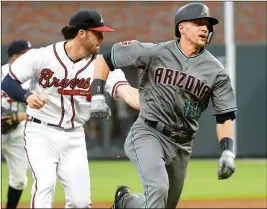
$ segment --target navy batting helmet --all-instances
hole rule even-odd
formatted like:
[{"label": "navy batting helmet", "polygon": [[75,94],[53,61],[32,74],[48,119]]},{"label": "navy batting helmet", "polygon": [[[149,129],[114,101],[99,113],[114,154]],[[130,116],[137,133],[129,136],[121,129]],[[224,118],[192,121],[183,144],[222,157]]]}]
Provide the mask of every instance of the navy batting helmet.
[{"label": "navy batting helmet", "polygon": [[175,17],[175,34],[177,38],[180,38],[180,33],[178,27],[179,23],[183,21],[195,20],[196,19],[206,18],[208,19],[210,24],[208,30],[209,28],[209,34],[207,39],[207,43],[209,43],[214,33],[213,26],[214,25],[218,24],[220,22],[215,18],[211,17],[209,10],[209,9],[205,4],[199,3],[191,3],[184,5],[184,6],[177,10]]}]

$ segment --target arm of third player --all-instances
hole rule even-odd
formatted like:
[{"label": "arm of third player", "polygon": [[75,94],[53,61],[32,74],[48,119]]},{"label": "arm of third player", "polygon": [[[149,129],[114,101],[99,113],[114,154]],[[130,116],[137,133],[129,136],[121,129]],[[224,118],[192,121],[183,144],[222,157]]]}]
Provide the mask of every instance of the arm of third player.
[{"label": "arm of third player", "polygon": [[121,85],[116,88],[116,96],[124,100],[128,105],[137,110],[140,110],[139,95],[139,90],[129,85]]}]

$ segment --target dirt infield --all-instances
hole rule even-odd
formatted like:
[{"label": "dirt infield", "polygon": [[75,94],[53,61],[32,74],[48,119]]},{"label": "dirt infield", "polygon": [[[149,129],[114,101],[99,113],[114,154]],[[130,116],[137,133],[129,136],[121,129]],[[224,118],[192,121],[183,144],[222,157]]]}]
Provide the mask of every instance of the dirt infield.
[{"label": "dirt infield", "polygon": [[[252,200],[245,199],[242,199],[238,200],[210,200],[192,201],[187,200],[181,201],[177,207],[178,208],[266,208],[267,204],[267,200],[265,199],[250,199]],[[110,208],[112,204],[107,202],[105,203],[98,202],[93,204],[93,208]],[[56,203],[58,204],[53,204],[53,208],[64,208],[64,203]],[[17,207],[20,208],[29,208],[29,204],[21,204]],[[4,206],[2,205],[2,208],[6,207]]]},{"label": "dirt infield", "polygon": [[[259,200],[222,200],[196,201],[181,201],[177,207],[178,208],[266,208],[266,199],[263,199]],[[94,205],[93,203],[93,208],[110,208],[112,204],[96,203]]]},{"label": "dirt infield", "polygon": [[[178,208],[266,208],[266,199],[259,199],[249,200],[243,199],[245,200],[208,200],[202,201],[204,200],[198,201],[181,201],[177,207]],[[93,203],[93,208],[110,208],[112,204],[102,203],[95,203],[94,205]]]}]

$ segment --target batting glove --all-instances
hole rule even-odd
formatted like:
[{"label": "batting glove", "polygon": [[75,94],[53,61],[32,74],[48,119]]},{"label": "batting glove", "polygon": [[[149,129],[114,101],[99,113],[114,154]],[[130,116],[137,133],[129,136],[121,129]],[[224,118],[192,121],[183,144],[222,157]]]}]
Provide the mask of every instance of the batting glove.
[{"label": "batting glove", "polygon": [[235,162],[234,164],[235,155],[234,153],[228,150],[224,150],[226,151],[223,151],[221,156],[219,160],[218,167],[218,178],[219,180],[223,180],[228,178],[232,176],[232,175],[235,171]]},{"label": "batting glove", "polygon": [[96,96],[92,96],[91,103],[91,118],[106,119],[108,120],[111,115],[111,111],[107,104],[105,103],[105,99],[104,95],[94,95]]}]

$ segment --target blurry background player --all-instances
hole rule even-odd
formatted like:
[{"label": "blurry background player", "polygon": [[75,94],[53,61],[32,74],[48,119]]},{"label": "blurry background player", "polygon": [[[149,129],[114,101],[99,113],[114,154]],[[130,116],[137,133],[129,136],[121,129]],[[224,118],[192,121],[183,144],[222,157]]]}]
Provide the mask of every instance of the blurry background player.
[{"label": "blurry background player", "polygon": [[[16,208],[20,199],[23,190],[27,183],[27,174],[28,164],[24,150],[24,146],[23,135],[24,125],[26,118],[26,114],[25,112],[26,108],[24,104],[17,102],[9,97],[8,97],[6,93],[2,91],[1,110],[1,129],[2,151],[7,163],[9,172],[9,185],[7,197],[7,202],[6,209],[12,209]],[[31,48],[30,42],[25,40],[14,40],[9,46],[7,51],[9,59],[9,63],[6,64],[1,67],[1,74],[2,80],[8,74],[9,70],[9,66],[19,57]],[[22,85],[25,89],[29,87],[29,81]]]}]

